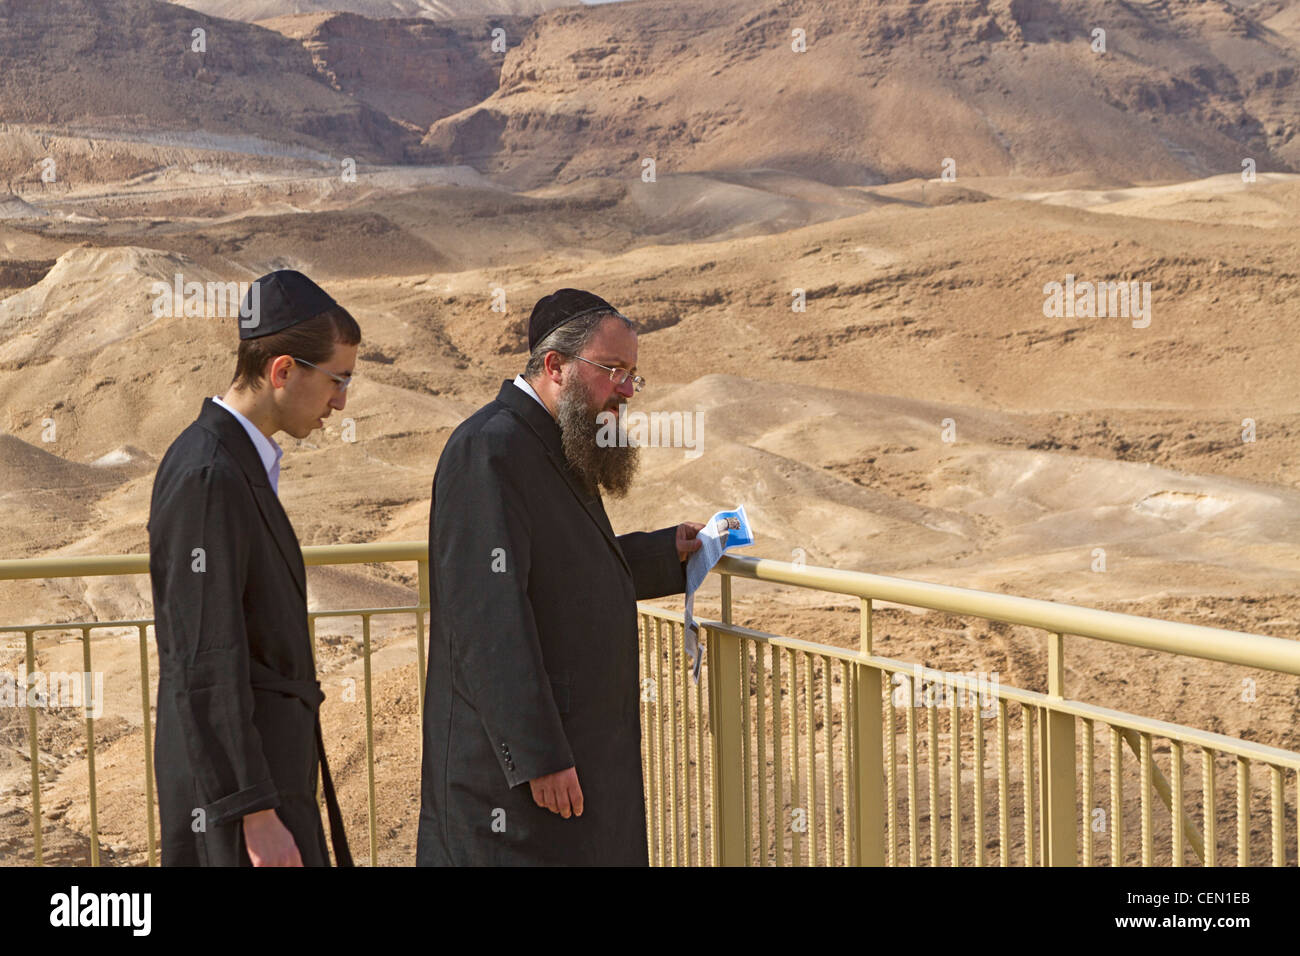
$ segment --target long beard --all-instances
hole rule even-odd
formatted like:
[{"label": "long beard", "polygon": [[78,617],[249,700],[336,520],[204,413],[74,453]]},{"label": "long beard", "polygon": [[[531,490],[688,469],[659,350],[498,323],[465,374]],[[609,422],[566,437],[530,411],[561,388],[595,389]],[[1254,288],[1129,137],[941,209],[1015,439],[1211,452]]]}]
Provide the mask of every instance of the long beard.
[{"label": "long beard", "polygon": [[571,469],[593,497],[603,491],[615,498],[623,497],[629,490],[639,464],[637,447],[629,444],[623,447],[616,445],[601,446],[596,439],[602,427],[597,417],[601,409],[594,407],[592,395],[576,374],[560,393],[557,402],[557,422],[560,428],[563,452]]}]

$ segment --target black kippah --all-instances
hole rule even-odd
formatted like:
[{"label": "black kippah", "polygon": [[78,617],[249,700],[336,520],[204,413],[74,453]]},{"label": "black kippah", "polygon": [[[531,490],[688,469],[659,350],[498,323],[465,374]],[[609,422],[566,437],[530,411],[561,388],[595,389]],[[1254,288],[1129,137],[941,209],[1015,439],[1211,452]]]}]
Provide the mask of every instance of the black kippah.
[{"label": "black kippah", "polygon": [[534,305],[528,326],[528,347],[530,352],[554,330],[572,320],[588,314],[604,311],[622,315],[605,300],[590,292],[569,288],[564,288],[542,298]]},{"label": "black kippah", "polygon": [[257,338],[279,332],[312,318],[335,306],[336,302],[315,283],[300,272],[292,270],[279,270],[263,276],[254,282],[244,296],[238,321],[241,340]]}]

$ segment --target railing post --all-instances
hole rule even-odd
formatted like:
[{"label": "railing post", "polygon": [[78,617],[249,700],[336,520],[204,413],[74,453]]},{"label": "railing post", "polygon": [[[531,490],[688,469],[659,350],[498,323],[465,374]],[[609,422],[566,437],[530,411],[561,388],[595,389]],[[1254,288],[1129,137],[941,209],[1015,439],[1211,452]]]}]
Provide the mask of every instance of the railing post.
[{"label": "railing post", "polygon": [[[883,673],[880,669],[863,664],[854,664],[851,669],[851,705],[853,728],[851,739],[852,765],[850,769],[854,813],[850,820],[854,866],[885,866],[883,835],[884,808],[882,790],[884,777],[883,728],[881,709]],[[860,603],[860,652],[867,656],[873,655],[872,604],[871,598],[861,598]]]},{"label": "railing post", "polygon": [[[744,778],[742,744],[742,670],[740,662],[740,639],[734,635],[708,629],[708,686],[710,706],[712,772],[712,825],[715,838],[715,866],[746,866],[749,861],[749,839],[744,827],[744,790],[749,782]],[[723,576],[724,587],[727,591],[728,578]]]},{"label": "railing post", "polygon": [[854,864],[860,866],[885,866],[883,832],[884,808],[882,789],[884,776],[883,733],[881,705],[882,695],[882,670],[865,664],[855,664],[851,670],[853,675],[852,704],[854,727],[852,738],[854,821]]},{"label": "railing post", "polygon": [[[1043,730],[1046,747],[1046,765],[1043,770],[1047,790],[1044,811],[1044,846],[1047,866],[1077,866],[1076,827],[1079,820],[1076,789],[1076,749],[1074,716],[1051,708],[1050,703],[1044,710],[1045,718]],[[1048,637],[1048,698],[1062,699],[1064,695],[1063,634],[1055,633]]]}]

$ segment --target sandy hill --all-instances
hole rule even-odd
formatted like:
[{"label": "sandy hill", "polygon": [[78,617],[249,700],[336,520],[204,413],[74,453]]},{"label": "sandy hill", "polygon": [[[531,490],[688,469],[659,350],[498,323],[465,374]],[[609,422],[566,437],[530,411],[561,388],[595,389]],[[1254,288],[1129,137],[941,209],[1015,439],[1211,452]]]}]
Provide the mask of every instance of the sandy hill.
[{"label": "sandy hill", "polygon": [[1234,4],[1247,10],[1255,18],[1268,29],[1286,36],[1293,42],[1300,42],[1300,4],[1293,0],[1231,0]]},{"label": "sandy hill", "polygon": [[[0,140],[0,176],[31,189],[56,194],[68,184],[156,171],[159,148],[191,148],[324,161],[467,164],[511,187],[543,188],[597,176],[640,182],[644,159],[654,159],[657,174],[777,170],[830,184],[855,185],[935,178],[950,158],[958,178],[1076,176],[1082,189],[1237,173],[1246,157],[1262,172],[1300,169],[1300,47],[1291,3],[1165,0],[1116,6],[1099,0],[965,0],[765,3],[758,0],[653,0],[547,10],[467,6],[449,20],[348,13],[296,12],[292,3],[259,12],[264,26],[219,18],[160,0],[130,0],[108,5],[82,0],[17,0],[0,8],[0,113],[11,126]],[[43,137],[68,133],[103,140],[97,150],[49,147]],[[39,163],[48,154],[60,161],[58,184],[41,184]],[[200,25],[209,32],[207,53],[190,52],[190,31]],[[493,25],[506,29],[509,48],[503,55],[489,49]],[[1106,53],[1090,48],[1091,30],[1106,29]],[[804,31],[806,52],[792,50],[795,28]],[[243,15],[216,3],[222,16]]]},{"label": "sandy hill", "polygon": [[[207,136],[226,136],[254,143],[258,137],[309,147],[324,155],[350,155],[362,159],[401,158],[409,134],[385,115],[328,86],[301,44],[273,31],[235,21],[221,20],[158,0],[123,0],[109,4],[80,0],[15,0],[0,6],[0,114],[7,123],[56,125],[86,129],[192,131]],[[40,184],[39,169],[1,157],[0,175]],[[84,177],[94,158],[57,167],[60,182]],[[206,52],[192,52],[192,29],[206,30]]]},{"label": "sandy hill", "polygon": [[[542,16],[504,63],[499,91],[480,104],[434,124],[424,141],[434,161],[463,161],[531,185],[601,173],[637,179],[648,156],[660,171],[775,167],[842,184],[937,176],[944,158],[955,159],[957,175],[1037,176],[1089,171],[1103,183],[1196,177],[1239,169],[1243,156],[1253,157],[1261,170],[1296,168],[1300,155],[1295,118],[1300,101],[1300,55],[1294,38],[1264,27],[1256,18],[1273,8],[1239,8],[1221,0],[1172,0],[1118,5],[1097,0],[937,0],[919,4],[902,0],[765,3],[748,0],[647,0],[635,3],[553,11]],[[1106,54],[1090,50],[1093,28],[1106,29]],[[807,52],[793,52],[793,28],[805,30]]]},{"label": "sandy hill", "polygon": [[382,13],[361,16],[351,13],[327,13],[277,17],[258,21],[263,26],[298,40],[310,53],[317,68],[333,87],[423,133],[433,122],[480,102],[497,90],[504,53],[492,51],[492,29],[505,29],[508,45],[517,44],[532,22],[529,16],[499,16],[449,20],[379,18],[393,15]]},{"label": "sandy hill", "polygon": [[[11,433],[35,445],[54,398],[62,402],[59,455],[88,464],[128,441],[156,458],[192,416],[203,396],[226,387],[232,366],[233,318],[151,316],[151,284],[180,272],[194,281],[245,280],[286,262],[307,269],[359,316],[366,333],[350,409],[360,430],[357,444],[340,443],[336,424],[286,457],[286,469],[305,468],[312,480],[289,483],[287,495],[338,495],[331,513],[368,515],[356,528],[314,508],[301,514],[306,539],[422,533],[420,509],[436,454],[451,427],[522,365],[524,320],[535,297],[567,284],[597,289],[642,323],[642,368],[654,387],[638,400],[648,408],[696,408],[700,398],[673,389],[714,375],[740,397],[764,381],[794,397],[811,388],[832,390],[842,410],[786,425],[788,448],[712,410],[708,439],[763,450],[691,472],[739,490],[758,477],[775,487],[778,473],[820,429],[835,439],[815,461],[840,484],[897,485],[899,492],[940,468],[939,458],[914,460],[896,449],[923,446],[912,436],[881,431],[879,407],[850,399],[861,394],[924,402],[930,455],[938,455],[942,419],[954,418],[959,440],[1067,459],[1085,456],[1293,485],[1300,476],[1289,445],[1299,431],[1290,385],[1300,333],[1290,220],[1267,227],[1240,225],[1230,210],[1217,223],[1164,218],[1161,196],[1127,199],[1123,214],[1012,198],[929,206],[893,199],[807,221],[798,228],[726,237],[754,198],[728,184],[713,196],[712,242],[688,242],[692,220],[684,213],[672,244],[635,241],[645,222],[623,193],[552,200],[451,190],[465,205],[457,210],[439,189],[376,199],[360,209],[295,217],[313,224],[294,233],[292,215],[254,217],[154,235],[158,248],[98,246],[71,249],[30,286],[0,302],[0,393]],[[1069,274],[1084,280],[1138,280],[1152,283],[1151,325],[1137,330],[1128,318],[1047,318],[1042,287]],[[1295,204],[1297,181],[1285,178],[1250,193],[1225,192],[1212,180],[1201,191],[1232,205]],[[963,485],[991,488],[999,463],[996,457],[969,459]],[[673,496],[636,502],[643,511],[666,515],[679,505]],[[864,552],[814,543],[806,542],[857,566]],[[454,266],[414,267],[442,250],[455,251]],[[1239,437],[1245,417],[1257,421],[1260,440],[1245,446]],[[491,289],[507,292],[506,314],[489,310]],[[992,411],[1013,416],[995,429],[978,424]],[[148,498],[134,498],[106,526],[145,506]],[[791,311],[793,289],[805,290],[806,312]],[[827,208],[846,191],[822,187]],[[382,506],[373,501],[376,480],[386,484]],[[503,258],[503,236],[517,243]]]},{"label": "sandy hill", "polygon": [[[829,186],[777,171],[667,175],[653,186],[595,177],[524,194],[501,189],[467,167],[386,167],[361,171],[355,184],[343,183],[329,164],[300,163],[280,176],[249,172],[227,154],[198,163],[196,151],[156,150],[166,167],[118,184],[89,184],[25,206],[26,216],[38,220],[31,231],[13,230],[12,235],[70,244],[149,246],[164,254],[181,253],[200,261],[237,262],[254,271],[288,264],[337,276],[407,275],[522,264],[546,257],[620,253],[639,245],[717,240],[772,233],[855,214],[898,201],[859,190]],[[12,263],[10,279],[0,270],[0,289],[7,280],[17,286],[46,260],[33,258]],[[964,190],[955,186],[930,192],[935,197]]]}]

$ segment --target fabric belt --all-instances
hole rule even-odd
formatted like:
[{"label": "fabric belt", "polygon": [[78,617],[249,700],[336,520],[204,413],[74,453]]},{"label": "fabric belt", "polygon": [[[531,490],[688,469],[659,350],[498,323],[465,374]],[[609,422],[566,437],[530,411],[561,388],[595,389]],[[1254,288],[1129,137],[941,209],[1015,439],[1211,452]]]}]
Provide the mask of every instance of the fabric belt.
[{"label": "fabric belt", "polygon": [[285,678],[259,662],[250,659],[251,687],[256,691],[274,692],[298,698],[313,711],[315,722],[315,735],[321,774],[322,789],[325,799],[332,843],[336,859],[336,865],[340,867],[354,867],[347,841],[340,809],[328,766],[319,714],[319,707],[325,696],[317,680],[297,680]]}]

